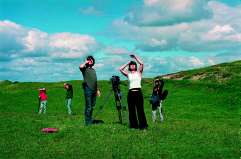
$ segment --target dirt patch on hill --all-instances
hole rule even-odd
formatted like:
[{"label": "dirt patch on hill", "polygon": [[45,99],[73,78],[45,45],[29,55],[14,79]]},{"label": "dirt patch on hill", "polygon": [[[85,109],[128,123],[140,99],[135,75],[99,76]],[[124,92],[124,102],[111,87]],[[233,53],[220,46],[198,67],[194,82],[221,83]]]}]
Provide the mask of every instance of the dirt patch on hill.
[{"label": "dirt patch on hill", "polygon": [[161,76],[163,79],[170,79],[181,80],[185,77],[184,76],[178,73],[174,73],[176,74],[169,74]]},{"label": "dirt patch on hill", "polygon": [[197,74],[192,76],[190,79],[193,80],[201,80],[207,77],[207,74],[203,73],[199,74]]},{"label": "dirt patch on hill", "polygon": [[221,83],[226,81],[230,79],[230,75],[228,74],[227,74],[220,72],[207,72],[203,73],[198,73],[190,75],[191,74],[178,73],[170,74],[161,76],[161,78],[165,79],[182,80],[184,79],[196,81],[199,80],[205,80],[221,82]]}]

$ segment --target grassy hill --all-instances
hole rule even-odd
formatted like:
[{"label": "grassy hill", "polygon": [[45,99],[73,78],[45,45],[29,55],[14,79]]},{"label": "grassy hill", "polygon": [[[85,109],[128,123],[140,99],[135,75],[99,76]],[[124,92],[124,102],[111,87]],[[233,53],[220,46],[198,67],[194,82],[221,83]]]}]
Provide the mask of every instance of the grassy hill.
[{"label": "grassy hill", "polygon": [[[152,123],[151,116],[151,107],[149,103],[149,98],[152,91],[152,79],[144,79],[142,84],[145,101],[145,110],[149,126],[149,129],[145,132],[128,128],[128,113],[124,112],[125,123],[121,125],[117,123],[118,119],[116,109],[115,110],[113,95],[108,100],[106,97],[111,89],[110,81],[98,81],[103,95],[97,99],[97,104],[94,111],[96,113],[105,101],[106,103],[103,110],[96,118],[101,119],[106,123],[87,127],[84,126],[84,99],[80,81],[69,81],[73,86],[74,90],[73,109],[75,115],[68,116],[66,108],[64,104],[65,91],[63,88],[63,82],[49,83],[38,83],[26,82],[22,83],[0,82],[0,158],[78,158],[103,158],[107,159],[112,158],[121,158],[125,159],[130,158],[179,158],[207,158],[228,159],[240,157],[240,139],[239,135],[240,111],[240,87],[241,61],[228,63],[201,69],[186,71],[179,73],[183,80],[178,80],[166,79],[164,88],[169,90],[169,95],[164,103],[165,119],[164,123]],[[38,102],[38,88],[46,86],[48,95],[48,106],[46,115],[40,115],[36,114]],[[45,134],[41,132],[41,129],[46,127],[55,127],[59,129],[59,132],[54,134]],[[127,80],[121,84],[121,88],[124,98],[124,103],[126,106],[127,84]],[[197,78],[194,76],[201,76],[202,78]]]},{"label": "grassy hill", "polygon": [[161,76],[162,78],[167,79],[173,79],[180,80],[184,79],[191,80],[199,80],[206,81],[223,83],[227,83],[231,81],[233,82],[235,80],[240,82],[241,76],[240,70],[241,66],[241,61],[234,61],[236,62],[217,64],[219,65],[214,65],[212,66],[199,69],[197,69],[175,73]]}]

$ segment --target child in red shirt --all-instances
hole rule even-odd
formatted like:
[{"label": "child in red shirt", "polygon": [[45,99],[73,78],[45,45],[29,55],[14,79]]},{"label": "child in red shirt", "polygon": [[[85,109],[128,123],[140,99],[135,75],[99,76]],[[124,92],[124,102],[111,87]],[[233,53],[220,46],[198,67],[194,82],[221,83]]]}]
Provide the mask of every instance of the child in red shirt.
[{"label": "child in red shirt", "polygon": [[39,88],[39,97],[40,103],[39,110],[39,114],[44,113],[45,114],[46,113],[47,101],[46,89],[45,88],[41,88],[40,90]]}]

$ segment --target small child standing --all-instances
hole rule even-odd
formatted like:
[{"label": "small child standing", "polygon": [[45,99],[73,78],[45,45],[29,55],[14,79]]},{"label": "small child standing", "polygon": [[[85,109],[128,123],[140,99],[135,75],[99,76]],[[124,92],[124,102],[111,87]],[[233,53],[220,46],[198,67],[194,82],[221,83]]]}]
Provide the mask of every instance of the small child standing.
[{"label": "small child standing", "polygon": [[44,88],[40,88],[39,91],[39,98],[40,102],[39,109],[39,114],[45,113],[44,114],[46,113],[47,101],[46,89]]},{"label": "small child standing", "polygon": [[72,105],[73,91],[72,85],[68,83],[64,83],[64,87],[66,90],[66,100],[65,98],[67,108],[68,110],[68,114],[71,115],[72,114],[72,110],[71,109]]},{"label": "small child standing", "polygon": [[[152,105],[152,118],[153,122],[156,122],[157,116],[156,117],[156,113],[159,109],[160,118],[160,120],[162,123],[164,119],[163,114],[162,101],[163,103],[163,95],[162,90],[164,85],[164,81],[159,79],[155,79],[154,82],[154,86],[153,91],[150,102]],[[167,92],[166,89],[165,91]]]}]

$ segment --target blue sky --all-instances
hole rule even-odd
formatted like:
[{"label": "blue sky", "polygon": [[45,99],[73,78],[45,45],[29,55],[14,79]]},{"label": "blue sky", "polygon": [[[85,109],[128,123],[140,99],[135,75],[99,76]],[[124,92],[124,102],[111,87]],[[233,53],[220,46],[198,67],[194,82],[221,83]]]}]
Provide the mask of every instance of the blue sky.
[{"label": "blue sky", "polygon": [[241,59],[241,0],[174,0],[170,1],[162,0],[123,0],[119,1],[109,0],[48,0],[44,1],[32,0],[0,0],[0,80],[27,81],[58,81],[78,79],[83,79],[78,69],[79,64],[82,63],[87,55],[93,55],[96,59],[96,68],[99,79],[109,79],[113,74],[120,75],[118,68],[130,59],[128,55],[133,51],[142,58],[145,64],[144,73],[144,77],[154,77],[158,75],[175,72],[188,69],[197,68]]}]

